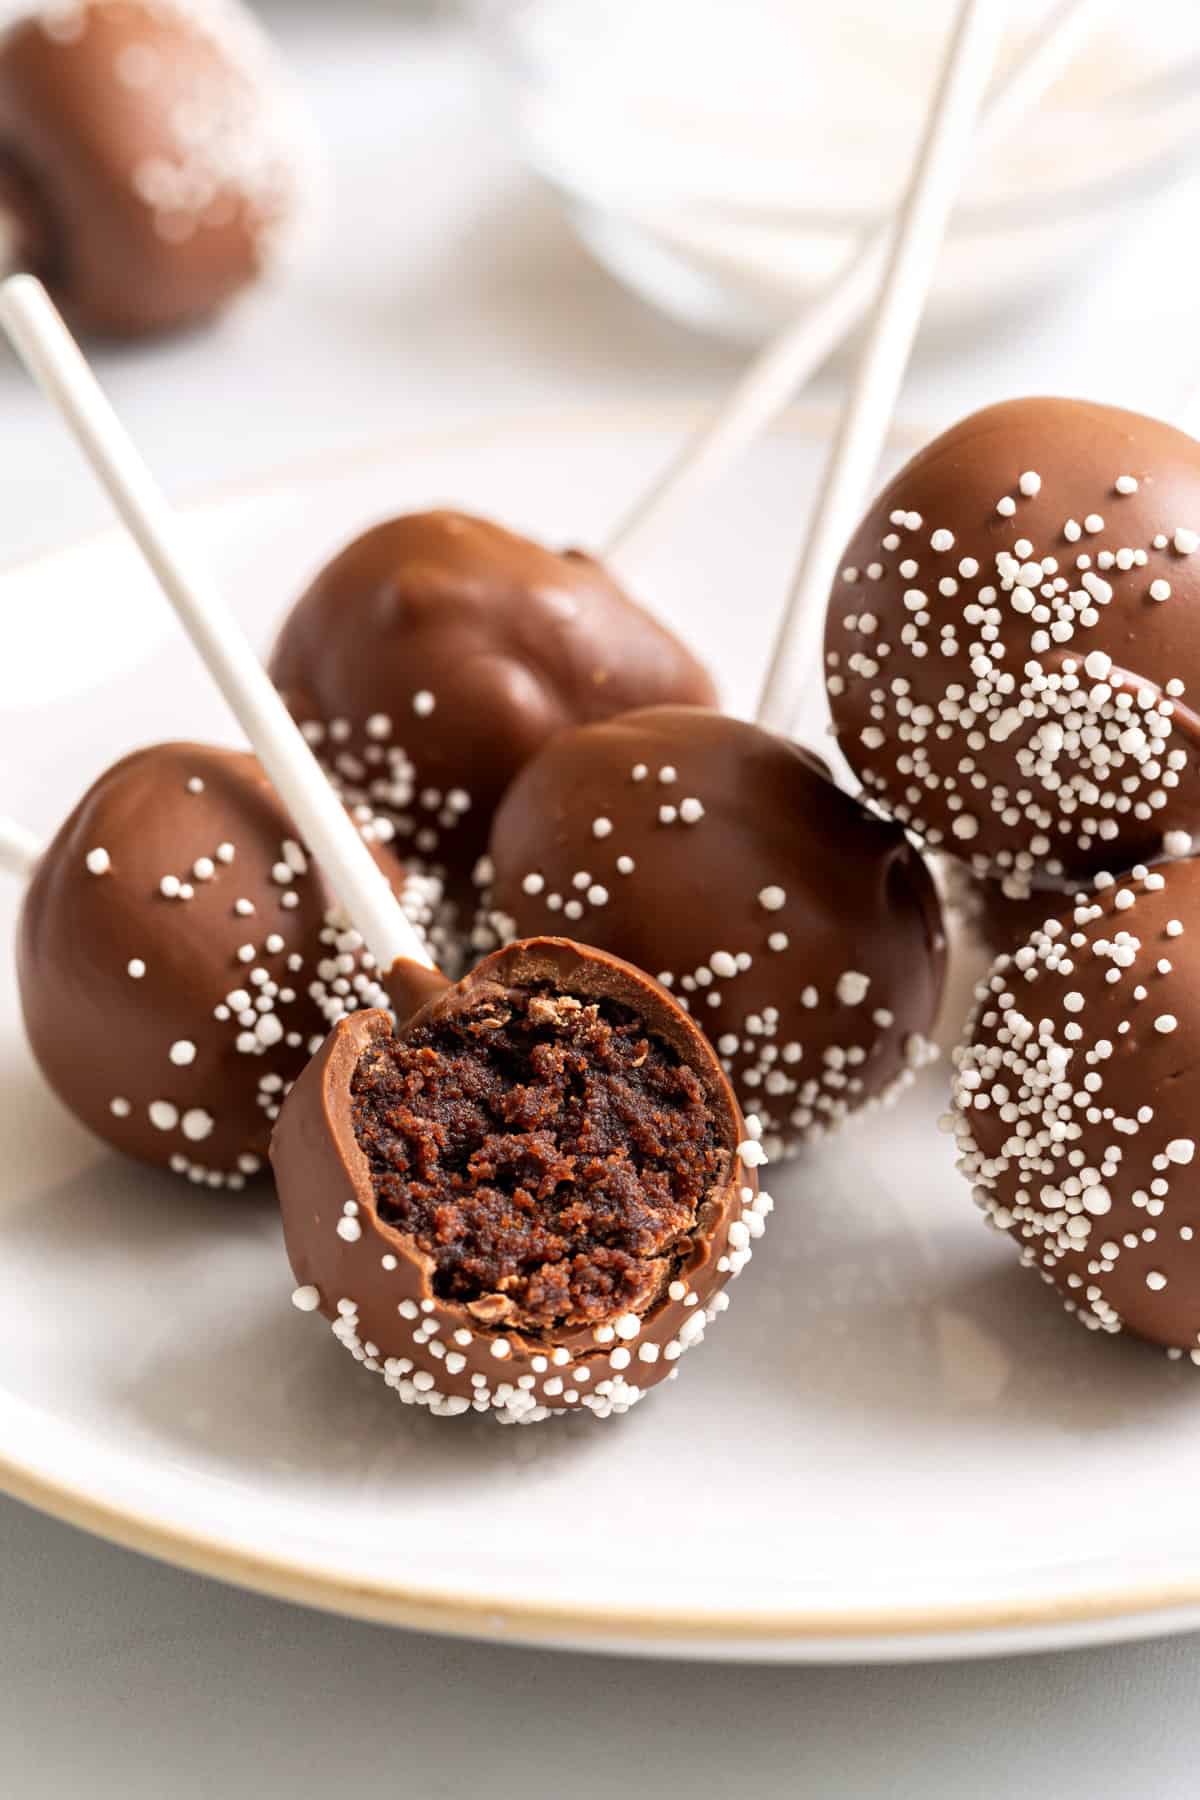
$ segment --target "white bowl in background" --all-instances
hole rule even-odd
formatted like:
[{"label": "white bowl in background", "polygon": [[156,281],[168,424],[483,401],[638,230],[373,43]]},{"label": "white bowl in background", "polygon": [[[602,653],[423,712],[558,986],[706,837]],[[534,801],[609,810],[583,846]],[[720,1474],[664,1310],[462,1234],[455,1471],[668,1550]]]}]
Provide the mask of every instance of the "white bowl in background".
[{"label": "white bowl in background", "polygon": [[[583,242],[621,279],[662,308],[694,324],[744,340],[759,338],[793,316],[836,272],[862,235],[888,213],[908,165],[951,13],[951,0],[845,0],[833,7],[786,0],[640,0],[477,0],[475,10],[499,71],[523,154],[560,196]],[[936,324],[972,322],[1021,303],[1075,271],[1200,154],[1200,7],[1178,0],[1148,0],[1138,10],[1117,8],[1033,115],[968,177],[939,271],[929,317]],[[1018,3],[1006,58],[1045,8]]]}]

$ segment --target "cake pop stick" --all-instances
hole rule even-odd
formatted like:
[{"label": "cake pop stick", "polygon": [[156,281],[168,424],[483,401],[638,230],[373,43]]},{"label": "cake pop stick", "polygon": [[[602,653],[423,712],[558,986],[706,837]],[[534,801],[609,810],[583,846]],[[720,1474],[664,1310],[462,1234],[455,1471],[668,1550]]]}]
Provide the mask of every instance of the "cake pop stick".
[{"label": "cake pop stick", "polygon": [[[694,431],[652,486],[640,496],[610,536],[603,555],[618,565],[633,566],[644,547],[661,534],[664,521],[686,501],[718,480],[806,384],[867,313],[883,273],[894,228],[891,222],[868,233],[824,293],[756,355],[732,392]],[[986,154],[1033,110],[1107,12],[1113,10],[1114,0],[1061,0],[1026,41],[1009,69],[996,81],[980,113],[970,153],[972,157]]]},{"label": "cake pop stick", "polygon": [[322,1311],[359,1361],[383,1374],[402,1400],[445,1414],[492,1410],[507,1420],[535,1420],[577,1405],[603,1416],[624,1411],[663,1378],[725,1305],[723,1286],[745,1266],[770,1204],[757,1192],[756,1169],[765,1158],[706,1039],[666,991],[629,964],[561,938],[532,939],[497,952],[455,987],[440,975],[376,869],[297,729],[214,590],[188,569],[169,510],[40,284],[24,275],[0,285],[0,320],[91,461],[202,657],[243,725],[390,982],[401,1026],[377,1009],[339,1023],[284,1101],[271,1146],[298,1308]]},{"label": "cake pop stick", "polygon": [[897,226],[875,313],[823,476],[797,574],[779,627],[758,708],[758,722],[784,731],[792,723],[798,679],[812,661],[825,599],[843,547],[881,452],[939,254],[946,225],[962,176],[974,122],[999,43],[1005,9],[995,0],[962,0],[950,38],[939,82]]},{"label": "cake pop stick", "polygon": [[29,370],[58,409],[129,530],[189,636],[254,747],[285,804],[383,971],[400,959],[430,970],[434,966],[424,945],[321,772],[312,753],[212,583],[191,568],[171,509],[117,418],[40,281],[20,274],[0,283],[0,320]]},{"label": "cake pop stick", "polygon": [[0,38],[0,269],[38,272],[81,330],[128,338],[184,325],[216,311],[288,249],[307,183],[306,129],[268,40],[239,0],[75,0],[67,6],[34,0],[8,9]]},{"label": "cake pop stick", "polygon": [[42,848],[40,840],[30,831],[16,820],[0,815],[0,868],[20,877],[27,877],[35,864]]}]

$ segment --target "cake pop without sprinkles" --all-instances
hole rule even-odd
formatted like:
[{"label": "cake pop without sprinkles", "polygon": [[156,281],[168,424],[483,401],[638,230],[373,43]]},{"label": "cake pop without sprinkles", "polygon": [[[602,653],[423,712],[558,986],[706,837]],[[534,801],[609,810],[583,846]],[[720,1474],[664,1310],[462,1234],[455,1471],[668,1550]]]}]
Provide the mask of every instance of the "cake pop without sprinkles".
[{"label": "cake pop without sprinkles", "polygon": [[[31,867],[17,934],[17,968],[23,1012],[32,1048],[51,1086],[79,1120],[116,1149],[213,1187],[240,1187],[265,1164],[272,1125],[287,1090],[331,1025],[353,1009],[387,1004],[372,958],[298,840],[295,828],[253,755],[192,743],[169,743],[137,751],[119,761],[94,783]],[[426,926],[436,909],[437,890],[425,877],[410,877],[377,841],[372,850],[416,924]]]},{"label": "cake pop without sprinkles", "polygon": [[655,974],[712,1039],[742,1104],[759,1114],[772,1156],[828,1132],[857,1110],[893,1099],[933,1053],[928,1039],[938,1008],[946,955],[940,908],[929,872],[903,833],[837,790],[816,758],[772,733],[714,712],[689,708],[652,708],[558,735],[522,770],[496,816],[491,852],[495,875],[486,923],[501,940],[561,926]]},{"label": "cake pop without sprinkles", "polygon": [[1155,871],[1138,864],[1127,878],[1099,877],[1096,892],[1039,929],[1015,955],[1001,957],[980,987],[964,1045],[957,1051],[952,1111],[945,1122],[957,1137],[959,1165],[989,1223],[1018,1240],[1022,1261],[1060,1289],[1068,1309],[1089,1329],[1114,1333],[1124,1328],[1200,1364],[1200,1194],[1196,1162],[1200,1093],[1200,861],[1188,860]]},{"label": "cake pop without sprinkles", "polygon": [[1200,722],[1190,707],[1200,681],[1200,653],[1192,619],[1200,595],[1200,445],[1182,430],[1134,413],[1072,399],[1024,399],[990,407],[963,421],[923,450],[888,484],[851,540],[830,599],[825,640],[826,679],[838,742],[871,798],[928,844],[950,850],[980,876],[1000,878],[1014,899],[1041,884],[1067,887],[1094,872],[1187,853],[1200,822]]},{"label": "cake pop without sprinkles", "polygon": [[392,519],[359,537],[325,568],[289,614],[270,661],[270,673],[340,793],[346,800],[363,801],[392,819],[401,851],[443,878],[464,934],[469,931],[476,892],[472,879],[486,847],[495,808],[513,775],[556,731],[654,701],[712,704],[716,694],[707,672],[675,636],[627,597],[599,563],[577,551],[559,554],[487,521],[457,512],[437,511]]},{"label": "cake pop without sprinkles", "polygon": [[[380,1010],[343,1020],[283,1103],[272,1146],[284,1223],[300,1283],[292,1297],[302,1311],[322,1310],[356,1358],[384,1375],[401,1399],[449,1416],[476,1409],[527,1422],[578,1406],[604,1416],[624,1411],[664,1377],[725,1304],[724,1285],[744,1268],[770,1203],[755,1187],[764,1152],[703,1035],[665,991],[634,967],[565,939],[542,939],[503,950],[454,987],[440,974],[219,595],[192,568],[171,512],[39,283],[25,276],[0,285],[0,314],[14,344],[57,407],[120,511],[193,644],[239,719],[378,962],[401,1027]],[[392,1297],[379,1302],[379,1282],[395,1274]]]},{"label": "cake pop without sprinkles", "polygon": [[217,310],[287,251],[312,178],[306,128],[268,41],[240,0],[47,0],[31,7],[0,1],[0,266],[39,274],[81,330],[132,338],[194,322]]}]

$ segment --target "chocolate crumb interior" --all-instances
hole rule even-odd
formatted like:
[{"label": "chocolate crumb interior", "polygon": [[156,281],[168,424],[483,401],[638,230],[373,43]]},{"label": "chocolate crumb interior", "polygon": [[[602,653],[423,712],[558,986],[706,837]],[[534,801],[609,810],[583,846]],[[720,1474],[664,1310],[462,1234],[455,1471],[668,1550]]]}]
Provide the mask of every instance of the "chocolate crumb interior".
[{"label": "chocolate crumb interior", "polygon": [[361,1056],[352,1081],[353,1121],[359,1143],[369,1161],[379,1217],[408,1236],[435,1261],[434,1292],[463,1304],[481,1325],[538,1330],[644,1312],[665,1288],[688,1253],[705,1193],[724,1176],[726,1164],[716,1121],[699,1079],[672,1047],[648,1032],[636,1014],[614,1002],[581,999],[543,986],[486,995],[465,1011],[432,1020],[404,1039],[380,1038]]}]

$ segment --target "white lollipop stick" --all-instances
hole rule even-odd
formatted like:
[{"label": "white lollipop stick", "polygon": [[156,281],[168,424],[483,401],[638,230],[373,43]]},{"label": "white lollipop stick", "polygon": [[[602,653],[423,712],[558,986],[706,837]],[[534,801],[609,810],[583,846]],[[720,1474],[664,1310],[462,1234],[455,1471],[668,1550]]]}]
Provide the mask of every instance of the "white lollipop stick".
[{"label": "white lollipop stick", "polygon": [[870,328],[823,475],[807,540],[776,638],[757,714],[759,724],[785,731],[793,715],[799,676],[813,656],[813,625],[819,626],[838,561],[880,456],[964,168],[965,153],[1000,40],[1004,9],[999,0],[961,0],[928,120],[898,222],[896,236]]},{"label": "white lollipop stick", "polygon": [[0,868],[18,877],[28,878],[42,851],[42,843],[34,834],[14,819],[0,816]]},{"label": "white lollipop stick", "polygon": [[[701,489],[719,479],[804,386],[864,317],[882,278],[894,229],[890,222],[867,234],[825,292],[757,354],[727,400],[703,421],[651,488],[640,498],[610,536],[604,559],[630,566],[643,546],[657,535],[667,514]],[[1115,0],[1060,0],[995,86],[980,114],[970,154],[985,153],[1034,107],[1068,64],[1104,14],[1114,9]]]},{"label": "white lollipop stick", "polygon": [[402,958],[433,969],[429,955],[266,674],[214,586],[190,562],[170,507],[116,416],[40,282],[28,275],[15,275],[0,284],[0,321],[29,369],[63,417],[134,538],[190,638],[233,711],[315,858],[383,971]]}]

